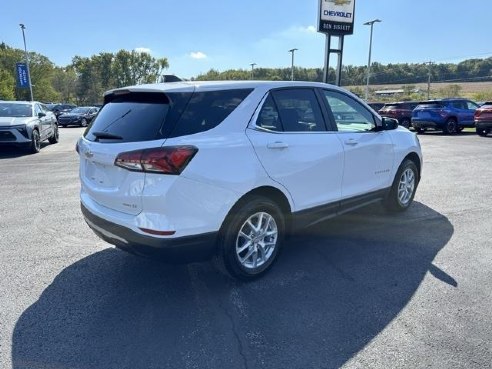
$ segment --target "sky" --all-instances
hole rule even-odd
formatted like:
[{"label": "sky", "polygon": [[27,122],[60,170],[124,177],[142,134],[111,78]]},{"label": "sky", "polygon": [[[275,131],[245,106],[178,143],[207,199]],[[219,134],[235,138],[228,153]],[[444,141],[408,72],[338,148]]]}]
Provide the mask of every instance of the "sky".
[{"label": "sky", "polygon": [[[164,73],[190,79],[213,68],[219,71],[230,69],[251,69],[250,63],[256,63],[256,67],[291,67],[291,54],[287,51],[295,47],[295,65],[308,68],[324,66],[325,35],[317,32],[319,0],[249,0],[245,1],[223,0],[162,0],[158,1],[144,0],[63,0],[0,0],[0,41],[17,48],[23,48],[22,33],[18,23],[25,23],[27,48],[46,56],[58,66],[67,66],[75,55],[86,57],[103,52],[116,52],[121,49],[146,51],[156,58],[167,57],[170,68]],[[367,65],[370,28],[362,23],[378,18],[383,21],[374,25],[372,61],[384,64],[395,63],[419,63],[430,61],[437,63],[458,62],[465,59],[491,57],[492,0],[356,0],[354,34],[345,37],[343,59],[345,65]]]}]

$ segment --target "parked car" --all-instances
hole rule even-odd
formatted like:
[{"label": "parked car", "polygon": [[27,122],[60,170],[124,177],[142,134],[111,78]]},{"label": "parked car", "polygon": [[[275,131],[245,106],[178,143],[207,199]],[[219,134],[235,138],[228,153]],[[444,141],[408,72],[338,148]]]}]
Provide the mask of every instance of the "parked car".
[{"label": "parked car", "polygon": [[66,113],[77,107],[76,105],[70,104],[46,104],[47,108],[54,113],[57,119],[61,114]]},{"label": "parked car", "polygon": [[40,151],[42,141],[47,140],[52,144],[57,143],[59,138],[57,124],[55,115],[44,107],[44,105],[38,102],[0,101],[0,145],[13,145],[27,147],[32,153],[36,153]]},{"label": "parked car", "polygon": [[450,98],[448,99],[423,101],[412,111],[412,125],[418,133],[423,133],[426,129],[439,130],[446,134],[454,134],[458,133],[465,127],[474,127],[474,114],[479,105],[469,100],[456,98]]},{"label": "parked car", "polygon": [[418,104],[418,102],[412,101],[405,101],[403,102],[399,102],[387,103],[377,112],[382,116],[397,119],[400,125],[408,129],[411,125],[412,112]]},{"label": "parked car", "polygon": [[411,204],[421,176],[422,156],[417,136],[398,125],[397,120],[379,117],[361,100],[351,93],[338,87],[315,82],[183,82],[127,87],[106,92],[104,106],[89,128],[77,142],[77,151],[80,157],[81,209],[87,223],[100,238],[126,251],[145,256],[157,255],[169,261],[185,256],[188,261],[214,255],[234,277],[251,280],[266,272],[276,259],[286,235],[294,230],[372,203],[381,202],[391,211],[405,211]]},{"label": "parked car", "polygon": [[492,102],[485,102],[475,111],[474,118],[475,125],[477,134],[481,136],[485,136],[492,132]]},{"label": "parked car", "polygon": [[69,112],[61,114],[58,118],[58,123],[61,127],[65,127],[71,125],[77,125],[81,127],[86,127],[94,118],[97,114],[100,108],[94,107],[89,106],[87,107],[79,107],[75,108]]}]

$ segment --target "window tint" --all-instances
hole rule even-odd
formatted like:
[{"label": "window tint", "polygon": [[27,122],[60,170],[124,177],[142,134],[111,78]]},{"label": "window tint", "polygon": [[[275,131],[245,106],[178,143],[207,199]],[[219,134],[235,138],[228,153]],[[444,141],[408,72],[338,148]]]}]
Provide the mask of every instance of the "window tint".
[{"label": "window tint", "polygon": [[[173,124],[181,114],[192,93],[172,93],[168,94],[158,93],[131,93],[119,96],[110,97],[84,135],[89,141],[98,141],[112,143],[146,141],[164,138],[173,126]],[[108,139],[102,138],[98,139],[92,132],[102,132],[116,136],[122,139]]]},{"label": "window tint", "polygon": [[169,137],[176,137],[193,134],[209,130],[217,126],[249,95],[252,89],[230,89],[232,90],[211,91],[194,93],[174,129]]},{"label": "window tint", "polygon": [[373,130],[375,127],[374,117],[364,106],[352,98],[344,94],[333,91],[324,90],[324,94],[329,105],[338,129],[338,131],[345,132],[365,132]]},{"label": "window tint", "polygon": [[478,104],[475,103],[470,101],[467,101],[466,104],[467,104],[467,108],[471,110],[474,110],[478,108]]},{"label": "window tint", "polygon": [[273,98],[278,112],[277,114],[284,132],[320,131],[326,131],[324,120],[314,91],[310,89],[287,89],[283,90],[277,90],[272,92]]}]

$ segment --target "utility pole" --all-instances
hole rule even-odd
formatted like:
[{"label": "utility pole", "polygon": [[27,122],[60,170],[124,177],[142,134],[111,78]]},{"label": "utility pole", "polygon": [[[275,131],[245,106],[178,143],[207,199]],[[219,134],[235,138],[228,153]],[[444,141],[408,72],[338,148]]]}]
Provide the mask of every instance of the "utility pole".
[{"label": "utility pole", "polygon": [[431,67],[434,63],[431,61],[429,61],[424,63],[424,64],[428,64],[428,76],[427,93],[427,98],[429,101],[430,97],[430,93],[431,75]]},{"label": "utility pole", "polygon": [[25,35],[24,31],[26,27],[25,26],[24,24],[19,24],[20,27],[22,31],[24,44],[25,54],[25,58],[28,76],[29,81],[30,97],[30,101],[33,101],[33,93],[31,80],[29,64],[29,60],[27,51]]},{"label": "utility pole", "polygon": [[254,78],[254,67],[258,64],[254,63],[250,63],[251,69],[251,80],[255,79]]},{"label": "utility pole", "polygon": [[298,49],[296,48],[294,48],[287,51],[290,52],[292,57],[291,58],[291,81],[294,81],[294,54]]}]

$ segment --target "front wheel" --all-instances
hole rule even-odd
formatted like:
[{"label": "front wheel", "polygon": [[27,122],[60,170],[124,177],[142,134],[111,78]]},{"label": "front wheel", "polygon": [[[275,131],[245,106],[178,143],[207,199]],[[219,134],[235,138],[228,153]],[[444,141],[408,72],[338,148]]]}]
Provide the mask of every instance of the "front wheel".
[{"label": "front wheel", "polygon": [[39,132],[35,128],[32,132],[31,142],[30,147],[30,152],[34,154],[39,152],[41,148],[41,142]]},{"label": "front wheel", "polygon": [[416,165],[413,161],[406,159],[400,166],[394,180],[389,194],[384,203],[386,209],[392,212],[401,212],[407,210],[413,201],[419,180],[419,173]]},{"label": "front wheel", "polygon": [[260,196],[251,196],[234,208],[226,219],[219,241],[219,249],[218,260],[223,263],[230,275],[243,280],[252,280],[264,274],[273,264],[279,252],[284,239],[285,221],[281,210],[276,203],[267,198]]},{"label": "front wheel", "polygon": [[88,123],[86,119],[84,117],[81,121],[81,127],[87,127]]},{"label": "front wheel", "polygon": [[49,138],[49,142],[50,144],[54,144],[58,143],[59,139],[59,135],[58,126],[57,127],[55,124],[54,129],[52,136]]}]

